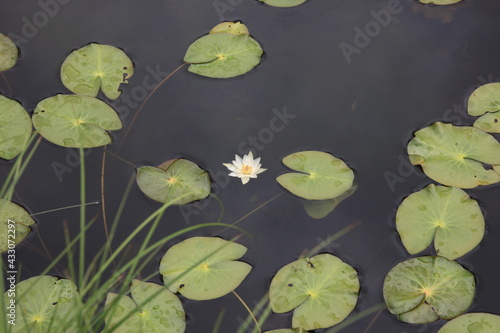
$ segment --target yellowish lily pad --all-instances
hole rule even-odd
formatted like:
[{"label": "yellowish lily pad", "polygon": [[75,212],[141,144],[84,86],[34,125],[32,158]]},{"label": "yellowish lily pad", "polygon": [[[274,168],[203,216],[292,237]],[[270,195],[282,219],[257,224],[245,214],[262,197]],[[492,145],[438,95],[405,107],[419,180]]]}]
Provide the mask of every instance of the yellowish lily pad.
[{"label": "yellowish lily pad", "polygon": [[498,315],[487,313],[469,313],[460,316],[452,320],[444,325],[438,332],[439,333],[496,333],[500,332],[500,316]]},{"label": "yellowish lily pad", "polygon": [[246,25],[245,25],[240,22],[223,22],[218,24],[211,29],[209,33],[211,34],[218,33],[228,33],[236,35],[243,35],[241,34],[248,35],[249,31]]},{"label": "yellowish lily pad", "polygon": [[421,165],[425,174],[432,179],[444,185],[466,188],[472,188],[482,185],[489,185],[500,181],[500,175],[491,169],[485,169],[484,164],[496,165],[500,163],[500,143],[491,135],[474,127],[466,126],[455,126],[451,124],[437,122],[414,133],[415,137],[408,144],[408,152],[411,164]]},{"label": "yellowish lily pad", "polygon": [[128,83],[127,79],[131,77],[134,71],[132,62],[126,54],[119,48],[112,46],[93,43],[74,51],[66,58],[61,67],[61,79],[63,83],[68,89],[74,93],[96,97],[100,89],[110,99],[117,99],[121,93],[119,89],[120,84]]},{"label": "yellowish lily pad", "polygon": [[422,190],[414,193],[403,200],[396,213],[396,226],[404,246],[410,254],[415,254],[424,250],[434,241],[434,246],[438,255],[453,260],[467,253],[479,244],[483,237],[485,228],[485,221],[478,203],[474,200],[464,191],[456,187],[436,186],[432,184]]},{"label": "yellowish lily pad", "polygon": [[235,261],[243,256],[248,249],[242,245],[215,237],[192,237],[171,247],[162,258],[159,271],[163,276],[164,283],[173,293],[178,292],[187,298],[195,300],[205,300],[218,298],[224,296],[238,287],[251,270],[251,265],[240,261]]},{"label": "yellowish lily pad", "polygon": [[17,61],[18,55],[18,49],[14,42],[5,35],[0,32],[0,72],[7,70],[13,67]]},{"label": "yellowish lily pad", "polygon": [[186,318],[185,313],[179,298],[165,287],[154,283],[145,282],[138,280],[133,280],[130,290],[131,296],[120,295],[113,293],[108,293],[105,305],[105,310],[107,314],[105,319],[106,327],[103,333],[109,332],[124,333],[149,332],[155,333],[170,332],[181,333],[185,331],[186,323]]},{"label": "yellowish lily pad", "polygon": [[270,6],[277,7],[294,7],[302,4],[306,2],[308,0],[258,0]]},{"label": "yellowish lily pad", "polygon": [[474,122],[473,126],[482,130],[486,132],[493,133],[500,133],[500,111],[495,111],[497,112],[489,112],[485,114],[480,117]]},{"label": "yellowish lily pad", "polygon": [[427,4],[444,5],[448,5],[457,3],[463,0],[418,0],[422,3]]},{"label": "yellowish lily pad", "polygon": [[383,295],[387,306],[390,312],[397,315],[400,320],[411,323],[425,323],[432,322],[438,319],[452,319],[463,313],[471,306],[475,293],[475,279],[473,274],[454,261],[441,257],[424,256],[410,259],[402,262],[393,267],[385,277],[383,289]]},{"label": "yellowish lily pad", "polygon": [[481,116],[487,112],[491,112],[500,111],[500,82],[496,82],[494,83],[488,83],[481,86],[474,90],[470,96],[468,100],[468,105],[467,109],[468,113],[472,116]]},{"label": "yellowish lily pad", "polygon": [[14,249],[14,246],[20,243],[31,231],[30,226],[34,225],[35,222],[27,211],[20,206],[12,202],[0,198],[0,236],[0,252],[5,252],[10,249]]},{"label": "yellowish lily pad", "polygon": [[344,320],[352,311],[356,305],[360,286],[356,270],[336,257],[330,254],[320,254],[310,258],[303,258],[293,262],[281,268],[274,277],[271,282],[269,293],[271,308],[276,313],[283,313],[293,311],[292,327],[308,330],[330,327]]},{"label": "yellowish lily pad", "polygon": [[0,95],[0,158],[9,160],[20,154],[25,148],[32,131],[32,125],[30,117],[24,108],[16,101]]}]

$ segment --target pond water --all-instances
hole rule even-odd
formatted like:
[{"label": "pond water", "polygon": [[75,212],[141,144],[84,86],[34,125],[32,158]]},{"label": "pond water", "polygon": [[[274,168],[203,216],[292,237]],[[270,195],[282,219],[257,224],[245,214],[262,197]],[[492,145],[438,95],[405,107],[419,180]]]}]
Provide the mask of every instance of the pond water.
[{"label": "pond water", "polygon": [[[0,93],[20,101],[30,113],[41,99],[67,91],[59,79],[59,66],[71,51],[92,42],[120,46],[135,63],[135,73],[114,105],[126,129],[113,133],[114,143],[124,142],[120,150],[116,143],[107,149],[136,166],[157,164],[175,157],[186,157],[210,172],[214,182],[214,190],[223,206],[222,223],[234,223],[253,236],[237,240],[249,249],[243,259],[254,267],[237,292],[251,308],[264,295],[275,272],[347,225],[357,223],[355,228],[322,250],[336,255],[358,270],[362,289],[354,315],[382,302],[382,286],[385,275],[396,263],[409,258],[394,228],[395,211],[403,198],[432,182],[419,169],[409,164],[405,148],[414,131],[438,121],[470,126],[474,120],[465,113],[464,102],[477,86],[500,79],[499,59],[500,3],[468,0],[453,6],[431,6],[408,0],[370,1],[311,0],[298,7],[285,9],[269,7],[256,1],[142,1],[122,0],[96,1],[43,0],[36,2],[4,2],[0,14],[0,33],[16,35],[21,54],[18,64],[0,80]],[[153,86],[180,65],[188,45],[223,20],[241,20],[266,52],[260,65],[243,76],[224,80],[208,79],[180,69],[150,97],[125,138],[133,116]],[[359,189],[326,217],[318,221],[309,217],[298,199],[282,190],[275,178],[286,171],[280,159],[293,152],[311,149],[325,151],[343,159],[354,171]],[[42,141],[16,190],[14,200],[35,213],[79,203],[79,167],[77,151]],[[488,231],[478,248],[457,260],[476,275],[478,290],[471,312],[499,313],[500,249],[500,189],[499,185],[466,191],[482,205]],[[37,229],[17,250],[17,261],[23,265],[23,278],[39,274],[49,262],[43,246],[55,257],[64,247],[63,223],[67,223],[72,234],[78,233],[78,209],[36,215]],[[187,332],[211,332],[220,311],[226,309],[219,332],[233,333],[248,314],[240,302],[231,294],[216,300],[199,302],[182,299],[188,318]],[[195,205],[168,208],[155,239],[185,227],[218,220],[222,207],[213,197]],[[423,325],[403,324],[386,310],[358,320],[340,332],[436,332],[444,321]],[[105,174],[106,213],[112,220],[134,168],[111,155],[107,155]],[[160,205],[145,197],[135,185],[131,191],[120,225],[117,244]],[[244,186],[235,178],[229,178],[223,164],[251,149],[268,170]],[[101,201],[102,147],[87,151],[87,201]],[[99,204],[88,207],[87,216],[98,220],[90,230],[88,256],[92,256],[106,241]],[[193,235],[234,237],[239,231],[204,228],[177,239],[169,245]],[[266,330],[290,327],[290,314],[271,315],[262,328]],[[154,273],[168,245],[144,271],[143,277]],[[1,162],[2,179],[13,163]],[[62,263],[52,274],[60,276],[65,267]],[[130,253],[141,244],[138,236]],[[380,17],[382,9],[391,16]],[[153,281],[162,282],[158,273]]]}]

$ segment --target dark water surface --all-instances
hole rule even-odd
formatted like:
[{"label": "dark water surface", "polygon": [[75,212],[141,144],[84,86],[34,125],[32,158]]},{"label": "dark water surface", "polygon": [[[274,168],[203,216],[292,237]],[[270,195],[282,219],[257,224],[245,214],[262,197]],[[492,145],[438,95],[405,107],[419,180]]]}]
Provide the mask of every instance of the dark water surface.
[{"label": "dark water surface", "polygon": [[[15,68],[5,73],[12,90],[0,79],[0,93],[19,100],[30,113],[41,99],[60,93],[69,93],[59,79],[59,67],[70,52],[93,41],[123,48],[137,66],[128,86],[123,86],[123,95],[113,104],[120,114],[126,128],[154,82],[179,66],[189,44],[222,20],[242,20],[266,52],[259,67],[239,78],[218,80],[200,77],[181,69],[153,95],[139,115],[119,152],[116,145],[108,148],[135,165],[155,165],[174,157],[186,157],[212,173],[216,192],[224,206],[223,222],[230,224],[284,191],[273,179],[285,171],[280,159],[293,152],[305,149],[325,150],[341,158],[355,171],[359,189],[323,220],[314,220],[305,213],[300,201],[288,193],[279,196],[237,224],[254,236],[238,240],[250,249],[243,259],[255,267],[237,291],[250,307],[263,296],[277,270],[343,227],[358,221],[360,225],[325,249],[358,269],[362,288],[355,314],[381,302],[384,275],[397,263],[410,257],[401,244],[394,227],[395,210],[404,197],[432,182],[416,168],[409,166],[405,148],[413,132],[437,120],[470,126],[474,120],[466,115],[463,103],[476,86],[500,79],[500,2],[466,0],[454,6],[424,6],[415,1],[310,0],[302,6],[286,9],[271,8],[256,1],[131,1],[19,1],[0,1],[0,33],[16,33],[22,56]],[[25,205],[32,213],[79,203],[79,170],[76,151],[42,142],[17,189],[15,200]],[[478,290],[471,312],[499,313],[500,277],[500,187],[492,186],[467,192],[481,204],[487,221],[487,233],[478,248],[457,261],[476,274]],[[18,262],[23,263],[26,276],[39,274],[49,262],[32,249],[41,249],[40,236],[53,256],[64,248],[62,223],[66,221],[74,235],[78,229],[78,209],[37,216],[37,233],[17,249]],[[182,299],[188,318],[187,332],[211,332],[220,310],[227,309],[220,332],[234,333],[247,312],[232,294],[216,300],[199,302]],[[182,209],[171,207],[162,220],[156,239],[184,227],[217,220],[222,208],[215,199]],[[443,322],[426,325],[401,324],[387,310],[358,321],[341,332],[436,332]],[[106,207],[111,220],[134,168],[108,155],[105,175]],[[222,163],[231,161],[235,153],[247,152],[251,147],[268,170],[243,187],[238,179],[228,179]],[[146,217],[160,206],[133,187],[120,226],[119,237],[123,239]],[[87,201],[100,201],[100,174],[103,148],[89,150],[87,158]],[[99,216],[88,239],[96,247],[88,249],[90,257],[105,241],[99,206],[88,208],[88,217]],[[271,316],[264,326],[265,330],[290,327],[291,313]],[[220,235],[229,240],[237,232],[202,229],[191,235]],[[376,23],[373,12],[392,8],[391,20]],[[355,40],[357,28],[364,30],[368,23],[372,36],[366,41]],[[269,126],[276,114],[289,114],[278,128]],[[357,51],[346,58],[339,45],[357,46]],[[2,179],[12,163],[0,163]],[[113,134],[115,142],[123,140],[125,129]],[[144,277],[158,270],[156,263],[145,270]],[[214,7],[225,2],[224,14]],[[55,167],[64,166],[64,172],[55,172]]]}]

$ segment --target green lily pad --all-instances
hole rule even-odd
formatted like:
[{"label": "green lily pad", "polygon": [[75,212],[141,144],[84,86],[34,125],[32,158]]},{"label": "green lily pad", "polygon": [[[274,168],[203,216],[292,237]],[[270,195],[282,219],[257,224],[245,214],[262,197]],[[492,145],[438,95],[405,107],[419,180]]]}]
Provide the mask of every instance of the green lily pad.
[{"label": "green lily pad", "polygon": [[500,82],[495,83],[489,83],[481,86],[474,90],[468,100],[468,105],[467,112],[472,116],[481,116],[487,112],[491,112],[500,111]]},{"label": "green lily pad", "polygon": [[330,327],[344,320],[352,311],[356,305],[360,286],[357,274],[354,268],[332,255],[328,254],[320,254],[310,258],[302,258],[282,267],[272,279],[269,292],[271,308],[276,313],[283,313],[294,310],[292,322],[292,327],[308,330]]},{"label": "green lily pad", "polygon": [[437,333],[496,333],[500,332],[500,316],[492,314],[486,313],[469,313],[460,316],[452,320],[444,325]]},{"label": "green lily pad", "polygon": [[486,132],[493,133],[500,133],[500,111],[495,111],[497,112],[490,112],[485,114],[480,117],[474,122],[473,126],[482,130]]},{"label": "green lily pad", "polygon": [[87,96],[77,95],[56,95],[40,101],[34,112],[32,119],[35,129],[47,140],[59,146],[77,148],[88,148],[106,145],[112,142],[111,138],[107,131],[122,129],[122,124],[118,115],[111,106],[96,98]]},{"label": "green lily pad", "polygon": [[500,164],[500,143],[491,135],[473,127],[465,126],[461,127],[437,122],[429,126],[417,131],[414,138],[408,143],[408,153],[412,164],[421,165],[426,175],[432,179],[444,185],[455,186],[463,188],[473,188],[479,185],[486,185],[500,182],[500,175],[492,170],[485,169],[484,164]]},{"label": "green lily pad", "polygon": [[227,33],[236,35],[240,35],[244,34],[246,35],[250,34],[248,29],[245,25],[240,22],[223,22],[218,24],[211,29],[209,33],[211,34],[218,33]]},{"label": "green lily pad", "polygon": [[194,237],[183,241],[171,247],[162,258],[159,271],[163,276],[164,284],[173,292],[178,292],[187,298],[195,300],[208,300],[224,296],[238,287],[251,270],[251,265],[240,261],[235,261],[243,256],[247,248],[239,244],[214,237]]},{"label": "green lily pad", "polygon": [[300,5],[307,1],[308,0],[258,0],[268,5],[275,7],[292,7]]},{"label": "green lily pad", "polygon": [[467,253],[479,244],[483,237],[485,228],[485,221],[478,203],[469,197],[467,193],[460,189],[455,187],[436,186],[432,184],[422,190],[412,194],[403,200],[396,213],[396,226],[404,246],[411,255],[423,251],[433,242],[438,255],[453,260]]},{"label": "green lily pad", "polygon": [[473,274],[454,261],[441,257],[424,256],[407,260],[398,264],[389,271],[384,280],[383,295],[387,306],[391,313],[398,315],[400,320],[412,323],[426,323],[434,321],[438,318],[445,319],[451,319],[463,313],[471,306],[475,293],[475,279]]},{"label": "green lily pad", "polygon": [[32,131],[32,125],[30,117],[24,108],[16,101],[0,95],[0,158],[9,160],[20,154],[25,148]]},{"label": "green lily pad", "polygon": [[0,252],[6,252],[22,241],[31,231],[30,226],[35,224],[35,222],[24,208],[12,202],[0,198],[0,235],[4,235],[0,239]]},{"label": "green lily pad", "polygon": [[74,93],[96,97],[100,88],[108,99],[117,99],[121,93],[119,89],[120,84],[124,83],[128,83],[127,79],[131,77],[134,71],[132,62],[126,54],[120,49],[114,46],[97,44],[93,43],[74,51],[66,58],[61,67],[61,79],[63,83],[68,89]]},{"label": "green lily pad", "polygon": [[210,178],[207,172],[191,161],[184,159],[176,159],[165,162],[158,167],[146,166],[138,168],[136,180],[138,185],[142,192],[150,198],[161,203],[172,202],[177,205],[181,205],[206,198],[210,194],[211,188],[211,183]]},{"label": "green lily pad", "polygon": [[350,196],[356,191],[357,187],[356,181],[353,186],[348,190],[336,198],[323,200],[311,200],[301,199],[307,214],[311,217],[317,219],[321,219],[325,217],[330,213],[345,199]]},{"label": "green lily pad", "polygon": [[18,332],[47,333],[57,332],[76,333],[81,331],[80,323],[82,319],[82,302],[76,286],[72,281],[50,276],[36,276],[23,281],[16,285],[15,298],[9,297],[9,290],[4,295],[4,304],[10,304],[11,300],[15,300],[16,309],[15,314],[15,321],[16,325],[12,326],[12,333]]},{"label": "green lily pad", "polygon": [[184,61],[191,64],[187,70],[196,74],[213,78],[228,78],[238,76],[246,73],[260,63],[261,58],[263,51],[259,43],[247,34],[236,35],[231,33],[213,33],[202,37],[193,42],[188,48],[184,57]]},{"label": "green lily pad", "polygon": [[7,70],[13,67],[17,61],[18,55],[18,51],[17,47],[13,41],[6,36],[0,32],[0,72]]},{"label": "green lily pad", "polygon": [[294,329],[279,329],[270,331],[266,331],[263,333],[307,333],[307,331],[301,328],[298,328]]},{"label": "green lily pad", "polygon": [[105,319],[106,327],[104,333],[113,328],[113,332],[118,333],[157,332],[157,333],[168,332],[172,332],[181,333],[185,331],[186,323],[185,313],[179,298],[163,286],[153,283],[143,282],[139,280],[133,280],[130,291],[132,297],[125,296],[112,293],[108,293],[105,306],[105,311],[109,311]]},{"label": "green lily pad", "polygon": [[316,151],[302,151],[287,156],[283,159],[283,163],[292,170],[298,171],[301,173],[289,173],[281,175],[276,179],[280,185],[292,193],[300,197],[310,200],[323,200],[336,198],[352,188],[354,177],[354,173],[342,160],[324,152]]}]

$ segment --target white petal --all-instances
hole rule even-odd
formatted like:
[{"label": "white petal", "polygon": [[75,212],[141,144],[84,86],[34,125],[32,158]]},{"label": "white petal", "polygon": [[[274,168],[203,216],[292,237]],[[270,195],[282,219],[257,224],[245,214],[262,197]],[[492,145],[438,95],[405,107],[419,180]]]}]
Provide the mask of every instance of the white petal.
[{"label": "white petal", "polygon": [[241,158],[239,156],[237,159],[232,161],[235,166],[239,169],[241,169],[243,165],[243,162]]},{"label": "white petal", "polygon": [[253,158],[252,153],[251,151],[248,155],[244,155],[243,160],[243,164],[248,166],[252,166],[253,164]]},{"label": "white petal", "polygon": [[225,165],[230,171],[235,172],[240,172],[241,170],[236,167],[235,166],[231,164],[226,164],[228,165]]},{"label": "white petal", "polygon": [[250,178],[248,177],[242,177],[241,180],[243,185],[249,182]]},{"label": "white petal", "polygon": [[259,174],[267,170],[266,168],[262,168],[257,170],[256,169],[255,174]]},{"label": "white petal", "polygon": [[240,173],[235,172],[231,172],[230,174],[229,172],[229,176],[236,177],[240,177]]},{"label": "white petal", "polygon": [[262,158],[258,157],[260,158],[256,158],[254,161],[254,167],[255,165],[260,163],[260,159]]}]

